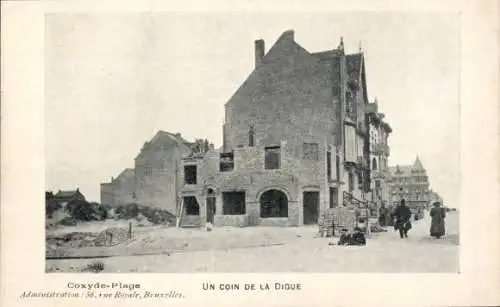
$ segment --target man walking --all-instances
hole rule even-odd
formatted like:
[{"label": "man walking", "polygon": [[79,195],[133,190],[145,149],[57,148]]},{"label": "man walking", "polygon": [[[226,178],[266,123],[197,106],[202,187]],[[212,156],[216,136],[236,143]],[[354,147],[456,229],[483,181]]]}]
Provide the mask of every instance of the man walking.
[{"label": "man walking", "polygon": [[394,213],[394,216],[396,220],[394,225],[395,229],[399,230],[400,238],[407,238],[408,236],[408,232],[411,228],[411,215],[412,215],[411,211],[409,207],[405,205],[405,201],[406,200],[402,199],[400,204],[396,209]]}]

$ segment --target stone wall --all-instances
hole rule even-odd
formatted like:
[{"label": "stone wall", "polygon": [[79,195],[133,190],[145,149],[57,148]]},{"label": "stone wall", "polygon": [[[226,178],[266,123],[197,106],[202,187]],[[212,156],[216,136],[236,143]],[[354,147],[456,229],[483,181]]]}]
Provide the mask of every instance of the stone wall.
[{"label": "stone wall", "polygon": [[[267,54],[260,65],[253,71],[249,77],[226,104],[226,120],[224,130],[225,152],[242,145],[248,145],[249,126],[253,124],[255,133],[255,146],[260,147],[278,145],[285,137],[289,142],[298,141],[292,147],[300,148],[307,138],[314,136],[319,138],[319,142],[333,144],[333,136],[337,127],[337,107],[333,96],[332,71],[332,66],[326,63],[320,62],[295,43],[292,32],[284,33]],[[295,140],[289,140],[289,136],[296,136]]]},{"label": "stone wall", "polygon": [[183,185],[183,182],[180,174],[184,172],[179,168],[181,164],[181,158],[188,155],[191,151],[189,147],[176,144],[172,144],[172,146],[167,146],[163,149],[159,150],[154,148],[143,152],[136,160],[135,167],[136,195],[137,203],[144,205],[153,207],[171,212],[173,214],[177,214],[178,201],[177,196]]},{"label": "stone wall", "polygon": [[228,226],[245,227],[249,225],[249,219],[248,215],[215,215],[214,218],[214,226]]},{"label": "stone wall", "polygon": [[110,183],[101,183],[100,188],[100,200],[102,204],[113,205],[114,205],[113,189],[113,185]]}]

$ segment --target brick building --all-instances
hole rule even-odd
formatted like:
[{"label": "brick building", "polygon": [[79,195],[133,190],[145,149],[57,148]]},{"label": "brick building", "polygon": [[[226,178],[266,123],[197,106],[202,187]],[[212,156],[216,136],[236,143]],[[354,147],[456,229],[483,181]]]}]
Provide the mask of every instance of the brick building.
[{"label": "brick building", "polygon": [[266,53],[264,40],[255,40],[255,68],[225,105],[225,122],[223,126],[223,146],[220,151],[210,150],[204,154],[183,159],[181,177],[184,185],[180,194],[184,206],[183,224],[198,225],[208,221],[218,225],[277,225],[290,226],[317,223],[320,215],[332,208],[357,204],[367,204],[371,189],[371,161],[370,148],[367,86],[363,53],[345,54],[342,38],[336,49],[311,53],[295,42],[293,31],[285,31]]},{"label": "brick building", "polygon": [[401,198],[404,198],[407,204],[412,208],[427,208],[429,201],[429,182],[427,173],[418,156],[413,164],[414,165],[398,165],[394,167],[390,167],[391,178],[390,180],[391,196],[392,204],[396,205],[400,202]]}]

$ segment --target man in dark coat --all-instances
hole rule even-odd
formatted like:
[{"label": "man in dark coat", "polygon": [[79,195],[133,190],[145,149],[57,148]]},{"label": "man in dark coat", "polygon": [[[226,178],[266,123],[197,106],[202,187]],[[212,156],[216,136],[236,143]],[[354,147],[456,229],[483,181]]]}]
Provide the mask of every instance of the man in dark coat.
[{"label": "man in dark coat", "polygon": [[411,218],[412,214],[410,208],[405,204],[405,200],[403,199],[402,199],[400,204],[396,209],[394,213],[394,216],[396,220],[394,225],[395,229],[399,230],[400,238],[407,238],[408,236],[408,232],[411,228]]}]

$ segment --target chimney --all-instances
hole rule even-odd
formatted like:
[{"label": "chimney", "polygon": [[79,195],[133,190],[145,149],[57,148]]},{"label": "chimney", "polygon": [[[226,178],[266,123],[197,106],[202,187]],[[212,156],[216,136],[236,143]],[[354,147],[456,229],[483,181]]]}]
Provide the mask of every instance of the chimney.
[{"label": "chimney", "polygon": [[260,65],[263,58],[265,54],[265,43],[263,39],[260,39],[255,41],[255,67],[257,67]]}]

